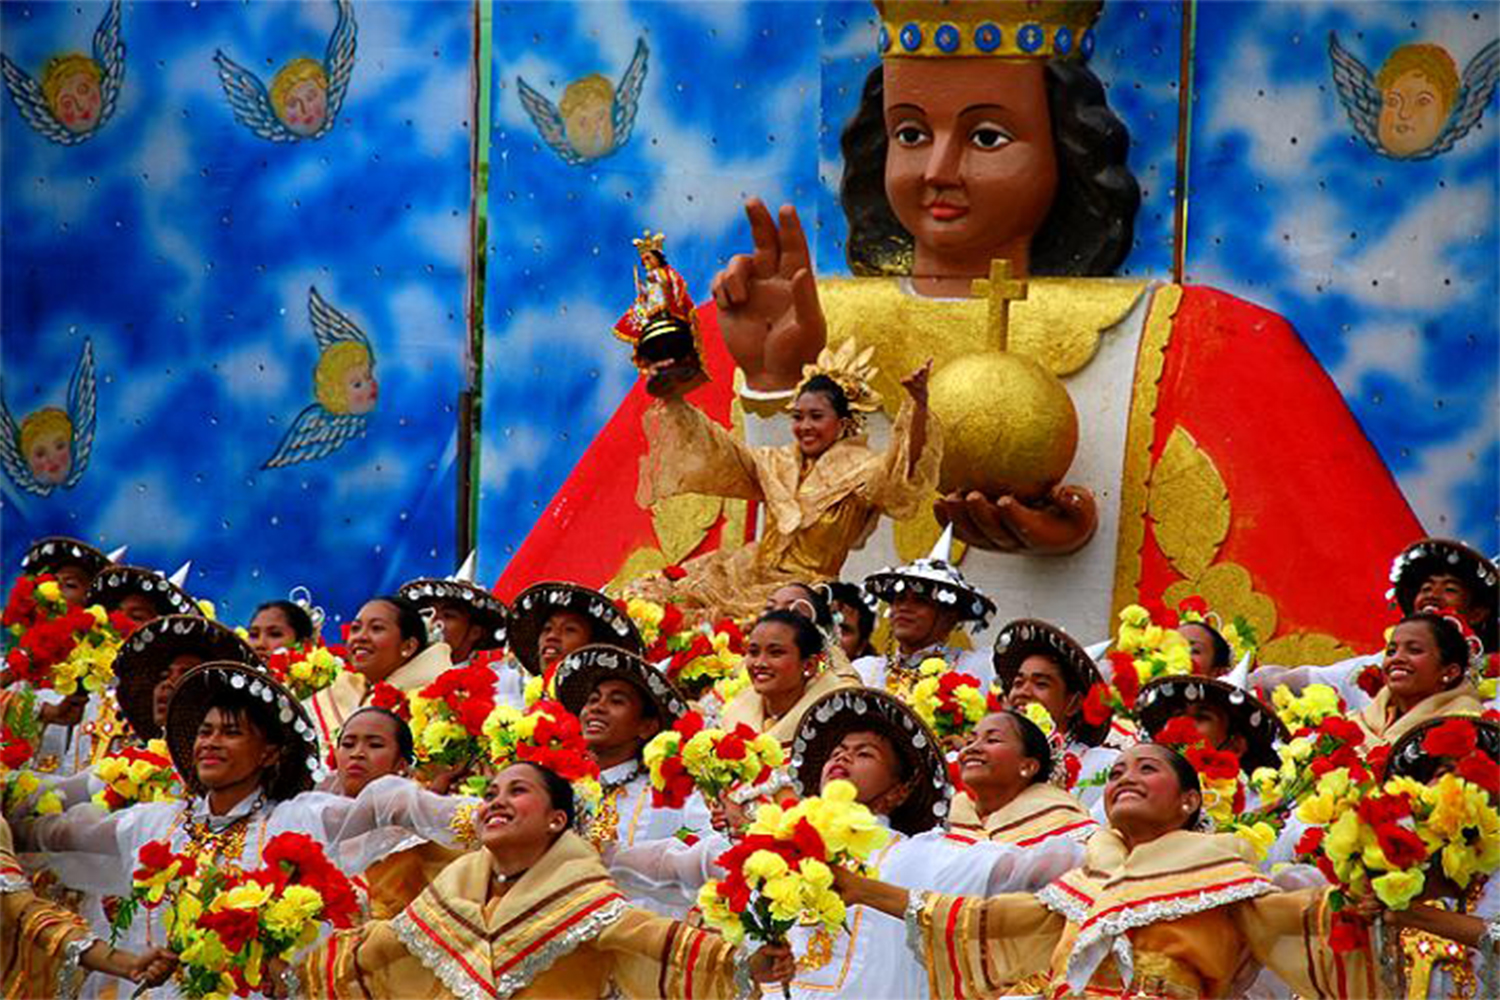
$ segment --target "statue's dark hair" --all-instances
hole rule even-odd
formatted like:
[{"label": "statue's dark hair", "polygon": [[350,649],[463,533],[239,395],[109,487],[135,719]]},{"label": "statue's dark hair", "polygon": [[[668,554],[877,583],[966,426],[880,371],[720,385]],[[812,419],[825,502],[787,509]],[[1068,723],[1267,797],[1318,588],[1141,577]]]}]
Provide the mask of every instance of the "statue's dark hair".
[{"label": "statue's dark hair", "polygon": [[[1045,82],[1057,160],[1058,186],[1051,209],[1031,242],[1030,273],[1040,276],[1105,276],[1115,274],[1132,247],[1134,219],[1140,205],[1140,189],[1126,162],[1129,143],[1128,129],[1107,105],[1102,84],[1093,72],[1076,60],[1052,59],[1045,64]],[[840,136],[844,167],[840,192],[848,227],[847,259],[854,274],[865,275],[909,273],[914,239],[897,220],[885,192],[885,164],[888,146],[883,106],[883,68],[877,65],[866,79],[858,109]]]}]

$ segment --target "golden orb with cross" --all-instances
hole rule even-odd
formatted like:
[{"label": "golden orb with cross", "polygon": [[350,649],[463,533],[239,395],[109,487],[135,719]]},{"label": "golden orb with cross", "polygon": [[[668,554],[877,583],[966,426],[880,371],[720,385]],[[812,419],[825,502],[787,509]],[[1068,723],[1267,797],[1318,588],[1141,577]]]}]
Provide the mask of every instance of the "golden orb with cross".
[{"label": "golden orb with cross", "polygon": [[1077,449],[1078,419],[1072,400],[1056,375],[1028,356],[1006,351],[1010,301],[1026,298],[1026,281],[1012,277],[1009,260],[992,261],[989,278],[973,281],[973,294],[989,299],[988,326],[994,350],[957,357],[932,375],[929,394],[931,410],[942,424],[945,443],[938,488],[944,493],[978,491],[992,497],[1011,495],[1024,500],[1039,498],[1064,479]]}]

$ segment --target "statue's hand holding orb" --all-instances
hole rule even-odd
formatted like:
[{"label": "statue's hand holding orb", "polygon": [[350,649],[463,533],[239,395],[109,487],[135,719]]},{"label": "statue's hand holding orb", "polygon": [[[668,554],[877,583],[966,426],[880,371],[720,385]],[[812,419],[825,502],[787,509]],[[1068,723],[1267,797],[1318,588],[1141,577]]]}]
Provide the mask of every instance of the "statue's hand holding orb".
[{"label": "statue's hand holding orb", "polygon": [[1061,485],[1054,487],[1039,499],[1023,501],[1011,494],[993,498],[978,491],[955,491],[941,497],[934,504],[935,515],[941,524],[953,524],[955,537],[972,546],[1002,552],[1022,552],[1037,555],[1065,555],[1078,551],[1093,537],[1098,525],[1097,505],[1091,491],[1082,487]]},{"label": "statue's hand holding orb", "polygon": [[807,240],[796,211],[790,206],[782,206],[776,221],[762,201],[753,198],[745,205],[754,243],[753,253],[737,255],[713,279],[712,290],[726,347],[745,376],[747,387],[758,392],[793,389],[800,381],[803,365],[814,363],[827,341],[826,323],[818,299]]}]

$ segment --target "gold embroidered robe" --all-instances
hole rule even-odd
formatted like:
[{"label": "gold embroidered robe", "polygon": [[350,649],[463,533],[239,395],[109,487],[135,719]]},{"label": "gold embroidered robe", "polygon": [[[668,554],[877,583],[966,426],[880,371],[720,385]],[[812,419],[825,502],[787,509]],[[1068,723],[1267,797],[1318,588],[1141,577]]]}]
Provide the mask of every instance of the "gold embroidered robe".
[{"label": "gold embroidered robe", "polygon": [[764,533],[758,542],[729,551],[715,550],[684,563],[687,576],[675,582],[655,578],[635,584],[632,590],[656,598],[671,597],[686,605],[740,618],[760,612],[771,591],[790,582],[811,582],[837,578],[850,551],[868,538],[882,512],[896,521],[911,518],[934,492],[942,453],[942,431],[932,414],[926,419],[925,442],[914,470],[911,466],[913,405],[904,401],[891,433],[891,446],[883,454],[870,450],[863,436],[841,439],[814,460],[805,459],[796,443],[775,447],[751,448],[682,399],[654,403],[643,418],[651,451],[642,460],[636,501],[644,508],[661,499],[689,492],[763,502],[766,513]]},{"label": "gold embroidered robe", "polygon": [[1432,695],[1415,705],[1405,713],[1398,716],[1391,700],[1389,688],[1382,688],[1371,702],[1352,717],[1366,736],[1366,748],[1379,744],[1394,744],[1405,734],[1424,722],[1453,715],[1479,715],[1484,708],[1477,691],[1466,679],[1454,688]]},{"label": "gold embroidered robe", "polygon": [[604,997],[616,990],[630,997],[716,998],[732,996],[746,987],[735,983],[734,951],[721,937],[628,906],[590,845],[575,834],[567,833],[501,897],[491,899],[492,859],[486,850],[471,851],[452,864],[397,917],[335,934],[305,959],[298,973],[307,996],[444,1000],[461,997],[567,1000]]},{"label": "gold embroidered robe", "polygon": [[80,916],[56,904],[35,895],[15,856],[9,826],[0,818],[0,995],[11,1000],[47,999],[75,995],[82,979],[82,970],[75,965],[70,968],[65,951],[68,946],[95,937]]},{"label": "gold embroidered robe", "polygon": [[1021,847],[1030,847],[1057,836],[1077,841],[1087,840],[1097,828],[1095,820],[1074,796],[1051,784],[1041,783],[1028,786],[1010,802],[981,819],[978,815],[975,803],[968,793],[960,792],[953,797],[949,815],[949,828],[953,833]]},{"label": "gold embroidered robe", "polygon": [[1378,995],[1377,971],[1364,955],[1341,959],[1325,943],[1328,917],[1322,888],[1283,894],[1247,861],[1245,846],[1234,837],[1177,831],[1129,852],[1116,832],[1104,830],[1091,839],[1084,865],[1062,877],[1037,894],[1006,894],[981,900],[927,894],[915,919],[933,996],[996,997],[1009,992],[1015,982],[1041,977],[1049,997],[1106,998],[1128,996],[1180,1000],[1238,995],[1259,962],[1279,974],[1298,996],[1367,997]]}]

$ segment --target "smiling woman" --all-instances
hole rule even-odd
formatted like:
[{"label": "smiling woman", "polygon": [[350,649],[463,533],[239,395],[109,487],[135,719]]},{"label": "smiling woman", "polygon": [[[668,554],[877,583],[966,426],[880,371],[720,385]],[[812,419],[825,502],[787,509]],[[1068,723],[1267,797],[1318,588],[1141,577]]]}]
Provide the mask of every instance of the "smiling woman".
[{"label": "smiling woman", "polygon": [[1083,863],[1036,894],[1010,893],[975,899],[914,892],[842,872],[835,877],[844,899],[906,918],[910,944],[928,966],[932,995],[993,997],[1018,980],[1040,981],[1042,995],[1091,998],[1131,994],[1168,997],[1220,997],[1237,995],[1235,983],[1259,962],[1274,971],[1299,995],[1374,996],[1374,962],[1344,962],[1327,944],[1322,888],[1284,894],[1246,860],[1244,844],[1233,837],[1191,832],[1203,800],[1193,768],[1170,747],[1143,743],[1126,751],[1111,769],[1104,797],[1111,825],[1090,838]]},{"label": "smiling woman", "polygon": [[1405,616],[1391,632],[1380,669],[1385,684],[1372,701],[1353,718],[1365,733],[1366,745],[1391,743],[1425,721],[1451,715],[1478,715],[1484,707],[1470,678],[1470,661],[1478,644],[1477,638],[1471,647],[1465,622],[1451,612],[1420,611]]},{"label": "smiling woman", "polygon": [[[750,984],[739,979],[734,949],[716,935],[628,907],[591,846],[570,829],[576,817],[572,787],[553,772],[534,763],[518,763],[494,776],[477,817],[481,848],[452,863],[398,918],[372,921],[334,937],[326,948],[314,949],[295,974],[310,997],[355,995],[416,997],[479,996],[589,998],[607,995],[612,984],[630,996],[723,997],[743,994]],[[752,956],[747,970],[756,975],[767,964]]]}]

